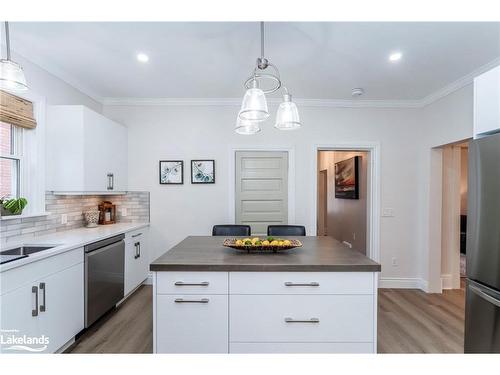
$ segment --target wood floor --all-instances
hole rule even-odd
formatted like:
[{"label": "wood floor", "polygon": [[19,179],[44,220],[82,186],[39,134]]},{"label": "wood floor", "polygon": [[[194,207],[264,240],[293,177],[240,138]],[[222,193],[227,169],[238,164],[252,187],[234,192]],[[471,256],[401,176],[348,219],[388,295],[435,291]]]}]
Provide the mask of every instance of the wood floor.
[{"label": "wood floor", "polygon": [[[379,289],[378,340],[378,353],[463,353],[464,309],[464,286],[459,290],[446,291],[442,294],[427,294],[419,290],[401,289]],[[76,353],[152,353],[152,286],[142,286],[124,303],[114,311],[106,316],[82,336],[67,352]]]}]

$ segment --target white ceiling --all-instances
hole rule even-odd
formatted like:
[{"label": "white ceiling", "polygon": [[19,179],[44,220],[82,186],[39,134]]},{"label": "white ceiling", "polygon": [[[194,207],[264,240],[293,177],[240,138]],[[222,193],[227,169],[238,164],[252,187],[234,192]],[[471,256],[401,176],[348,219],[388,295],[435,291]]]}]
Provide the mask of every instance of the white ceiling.
[{"label": "white ceiling", "polygon": [[[131,22],[85,23],[78,22],[56,23],[52,22],[38,23],[11,23],[11,44],[14,51],[94,96],[102,98],[240,98],[244,92],[242,83],[249,75],[260,52],[259,23],[135,23]],[[296,98],[333,99],[351,99],[350,90],[355,87],[363,87],[366,93],[362,99],[385,100],[420,100],[490,62],[500,58],[500,23],[286,23],[266,23],[266,55],[279,69],[283,80]],[[404,53],[402,60],[395,64],[388,62],[389,52],[397,50]],[[140,64],[135,57],[138,52],[146,52],[150,58],[149,64]]]}]

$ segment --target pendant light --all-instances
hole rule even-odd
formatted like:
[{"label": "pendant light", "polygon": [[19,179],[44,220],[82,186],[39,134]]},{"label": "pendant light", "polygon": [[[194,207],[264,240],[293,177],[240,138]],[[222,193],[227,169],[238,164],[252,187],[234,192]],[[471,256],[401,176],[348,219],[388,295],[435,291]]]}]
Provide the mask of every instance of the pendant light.
[{"label": "pendant light", "polygon": [[282,89],[284,90],[283,100],[278,109],[275,125],[278,130],[290,130],[299,128],[301,126],[297,106],[292,101],[292,96],[283,85],[277,67],[266,58],[264,52],[264,22],[260,22],[261,44],[261,55],[257,58],[255,67],[250,77],[245,81],[244,86],[247,89],[242,102],[241,110],[238,114],[238,120],[234,131],[239,134],[254,134],[260,131],[260,127],[258,123],[266,120],[269,116],[266,94],[270,94]]},{"label": "pendant light", "polygon": [[238,116],[237,121],[235,128],[235,132],[238,134],[243,135],[252,135],[257,133],[261,131],[260,127],[258,122],[245,120],[241,120]]},{"label": "pendant light", "polygon": [[275,127],[281,130],[293,130],[299,128],[301,125],[299,117],[298,110],[296,104],[292,102],[291,98],[291,94],[287,93],[285,87],[285,93],[283,96],[284,101],[280,104],[277,113]]},{"label": "pendant light", "polygon": [[5,22],[5,35],[6,49],[7,59],[0,59],[0,89],[18,92],[27,91],[28,88],[23,70],[21,66],[15,62],[11,60],[10,45],[9,31],[9,27],[8,22]]}]

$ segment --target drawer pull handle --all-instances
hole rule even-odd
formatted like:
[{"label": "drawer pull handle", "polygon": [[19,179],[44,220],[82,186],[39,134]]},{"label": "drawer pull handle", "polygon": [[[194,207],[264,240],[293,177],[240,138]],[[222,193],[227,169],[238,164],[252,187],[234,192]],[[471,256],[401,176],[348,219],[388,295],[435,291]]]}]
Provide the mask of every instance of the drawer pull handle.
[{"label": "drawer pull handle", "polygon": [[209,301],[209,299],[207,298],[203,298],[199,300],[188,300],[180,298],[176,298],[178,299],[175,299],[175,303],[208,303]]},{"label": "drawer pull handle", "polygon": [[308,286],[317,287],[321,285],[318,282],[302,283],[284,282],[285,286],[291,286],[289,287],[298,286]]},{"label": "drawer pull handle", "polygon": [[312,318],[308,320],[298,320],[291,318],[286,318],[284,319],[286,323],[318,323],[321,321],[317,318]]},{"label": "drawer pull handle", "polygon": [[32,308],[32,315],[33,317],[38,316],[38,287],[36,286],[32,286],[32,294],[36,295],[35,296],[35,305],[33,310]]},{"label": "drawer pull handle", "polygon": [[142,233],[138,233],[133,235],[130,237],[134,238],[142,235]]},{"label": "drawer pull handle", "polygon": [[180,281],[178,281],[173,284],[176,286],[209,286],[209,282],[204,281],[206,282],[194,283],[187,283]]},{"label": "drawer pull handle", "polygon": [[39,307],[39,311],[41,312],[45,312],[46,310],[46,284],[43,282],[39,284],[39,288],[42,292],[43,290],[43,304],[40,303]]}]

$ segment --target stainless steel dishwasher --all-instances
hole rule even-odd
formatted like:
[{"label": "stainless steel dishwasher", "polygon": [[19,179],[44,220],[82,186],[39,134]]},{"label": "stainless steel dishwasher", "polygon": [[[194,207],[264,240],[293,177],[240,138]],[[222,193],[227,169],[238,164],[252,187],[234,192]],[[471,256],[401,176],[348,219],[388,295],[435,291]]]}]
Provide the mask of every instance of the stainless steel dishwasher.
[{"label": "stainless steel dishwasher", "polygon": [[124,254],[125,248],[124,235],[119,235],[97,242],[85,246],[85,329],[91,325],[105,313],[116,305],[124,296]]}]

